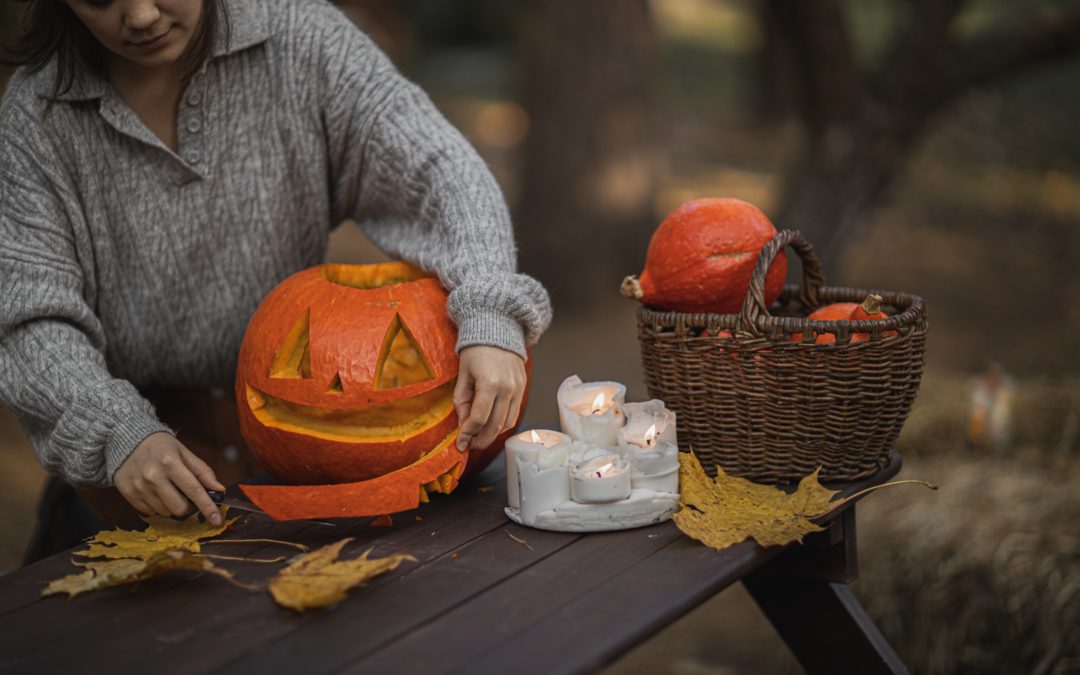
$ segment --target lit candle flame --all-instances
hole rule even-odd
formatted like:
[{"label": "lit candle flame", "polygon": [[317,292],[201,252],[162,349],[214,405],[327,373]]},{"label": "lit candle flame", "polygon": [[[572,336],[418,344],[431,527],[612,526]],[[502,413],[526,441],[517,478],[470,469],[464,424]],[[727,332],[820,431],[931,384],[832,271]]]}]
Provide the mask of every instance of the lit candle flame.
[{"label": "lit candle flame", "polygon": [[614,465],[612,462],[609,462],[596,469],[596,474],[598,478],[603,476],[605,474],[611,469],[612,469]]},{"label": "lit candle flame", "polygon": [[647,446],[652,446],[653,443],[657,434],[656,427],[655,423],[653,423],[644,434],[644,441]]},{"label": "lit candle flame", "polygon": [[605,397],[603,392],[600,392],[594,400],[592,406],[591,414],[599,414],[603,408],[605,404]]},{"label": "lit candle flame", "polygon": [[530,439],[532,443],[541,443],[542,441],[541,437],[537,434],[535,430],[533,430],[529,433],[531,434]]}]

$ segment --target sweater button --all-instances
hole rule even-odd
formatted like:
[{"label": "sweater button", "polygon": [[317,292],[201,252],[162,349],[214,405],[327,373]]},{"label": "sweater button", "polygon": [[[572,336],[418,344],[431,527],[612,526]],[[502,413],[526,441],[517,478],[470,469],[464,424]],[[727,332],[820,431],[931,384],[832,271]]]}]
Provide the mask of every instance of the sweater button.
[{"label": "sweater button", "polygon": [[201,155],[198,151],[193,149],[186,152],[184,156],[188,164],[193,165],[199,163]]},{"label": "sweater button", "polygon": [[193,118],[187,121],[187,130],[191,133],[198,133],[201,129],[201,121],[197,118]]},{"label": "sweater button", "polygon": [[187,96],[186,100],[188,105],[193,107],[198,106],[201,101],[201,94],[196,91],[191,91]]}]

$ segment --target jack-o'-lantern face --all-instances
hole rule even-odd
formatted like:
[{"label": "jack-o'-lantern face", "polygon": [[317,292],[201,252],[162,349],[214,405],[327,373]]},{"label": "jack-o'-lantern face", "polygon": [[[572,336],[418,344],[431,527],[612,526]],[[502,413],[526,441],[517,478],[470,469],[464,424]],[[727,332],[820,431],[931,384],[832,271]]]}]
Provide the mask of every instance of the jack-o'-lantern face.
[{"label": "jack-o'-lantern face", "polygon": [[368,493],[379,495],[368,511],[385,514],[427,499],[428,491],[449,492],[457,483],[469,456],[454,449],[458,421],[451,398],[459,365],[455,351],[457,332],[446,311],[447,294],[437,280],[402,262],[376,265],[323,265],[290,276],[267,296],[249,323],[238,363],[236,394],[242,431],[253,452],[270,472],[285,483],[324,484],[370,482]]}]

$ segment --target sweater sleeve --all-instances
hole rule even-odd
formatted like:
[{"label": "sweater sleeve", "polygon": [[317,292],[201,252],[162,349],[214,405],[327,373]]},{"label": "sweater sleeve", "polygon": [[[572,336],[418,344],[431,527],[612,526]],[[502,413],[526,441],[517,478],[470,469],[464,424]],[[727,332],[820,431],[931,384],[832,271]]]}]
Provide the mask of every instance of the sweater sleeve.
[{"label": "sweater sleeve", "polygon": [[335,9],[327,8],[320,22],[319,96],[328,145],[335,217],[354,217],[374,243],[387,253],[435,273],[450,292],[447,310],[459,328],[458,350],[471,345],[492,345],[525,355],[525,348],[534,344],[550,323],[552,311],[547,291],[532,277],[517,273],[515,244],[508,208],[497,182],[475,150],[439,112],[424,91],[401,76],[374,44]]},{"label": "sweater sleeve", "polygon": [[0,116],[0,348],[0,401],[14,412],[29,435],[40,462],[49,471],[77,485],[109,486],[116,470],[143,439],[156,431],[171,431],[157,420],[153,408],[128,381],[111,377],[104,358],[106,339],[100,322],[86,299],[89,286],[84,267],[87,252],[80,256],[76,246],[77,200],[67,189],[63,177],[55,170],[48,141],[33,123],[14,124],[10,113]]}]

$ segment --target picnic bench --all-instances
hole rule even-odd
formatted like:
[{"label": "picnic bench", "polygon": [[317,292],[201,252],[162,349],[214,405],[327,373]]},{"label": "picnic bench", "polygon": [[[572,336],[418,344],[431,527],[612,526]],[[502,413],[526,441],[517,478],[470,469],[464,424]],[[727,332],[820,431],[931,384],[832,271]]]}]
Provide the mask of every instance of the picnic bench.
[{"label": "picnic bench", "polygon": [[[542,531],[515,525],[505,518],[505,469],[500,459],[475,479],[415,511],[394,515],[392,527],[373,527],[370,519],[340,521],[337,526],[299,522],[274,522],[259,514],[246,515],[224,538],[278,538],[318,547],[345,537],[356,538],[341,554],[349,558],[370,547],[376,556],[406,551],[419,559],[352,591],[336,608],[298,615],[275,605],[267,593],[239,589],[212,575],[175,572],[129,587],[116,587],[70,599],[38,596],[47,582],[75,571],[67,551],[0,577],[0,673],[108,672],[120,673],[426,673],[514,674],[584,673],[597,671],[729,585],[741,580],[805,669],[812,673],[899,673],[907,671],[846,585],[857,573],[854,504],[831,515],[825,531],[808,536],[804,544],[764,549],[749,541],[718,552],[684,536],[669,522],[641,529],[584,535]],[[203,550],[226,555],[266,557],[295,552],[272,544],[210,545]],[[244,582],[269,578],[281,565],[222,562]],[[898,455],[891,465],[872,477],[854,483],[830,485],[846,494],[886,481],[901,469]]]}]

